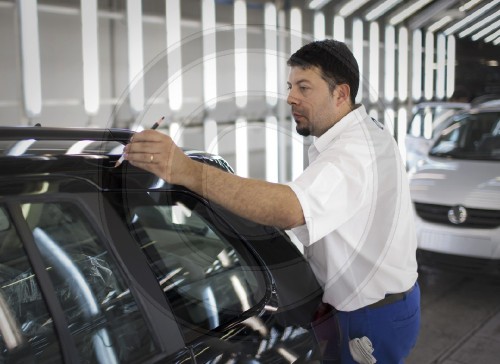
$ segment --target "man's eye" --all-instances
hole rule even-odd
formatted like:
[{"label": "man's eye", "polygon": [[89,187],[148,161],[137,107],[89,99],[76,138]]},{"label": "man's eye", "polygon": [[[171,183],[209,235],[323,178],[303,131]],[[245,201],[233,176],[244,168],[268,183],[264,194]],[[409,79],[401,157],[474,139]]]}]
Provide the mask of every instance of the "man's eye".
[{"label": "man's eye", "polygon": [[287,90],[291,90],[291,85],[287,85]]},{"label": "man's eye", "polygon": [[300,90],[304,91],[308,89],[308,87],[302,86],[300,86]]}]

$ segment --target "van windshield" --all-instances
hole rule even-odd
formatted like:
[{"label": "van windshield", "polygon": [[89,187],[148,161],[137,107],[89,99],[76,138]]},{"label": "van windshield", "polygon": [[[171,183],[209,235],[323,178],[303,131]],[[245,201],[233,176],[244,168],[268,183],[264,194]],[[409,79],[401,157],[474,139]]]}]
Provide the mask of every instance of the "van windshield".
[{"label": "van windshield", "polygon": [[500,110],[493,112],[482,112],[475,114],[462,115],[449,124],[441,133],[431,149],[428,155],[439,157],[444,157],[458,159],[483,160],[491,160],[500,161]]}]

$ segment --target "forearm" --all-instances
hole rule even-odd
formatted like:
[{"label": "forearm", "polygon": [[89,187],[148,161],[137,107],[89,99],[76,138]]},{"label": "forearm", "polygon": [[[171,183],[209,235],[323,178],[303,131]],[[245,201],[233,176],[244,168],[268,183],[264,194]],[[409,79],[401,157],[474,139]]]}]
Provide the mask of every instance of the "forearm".
[{"label": "forearm", "polygon": [[236,214],[248,219],[265,225],[269,225],[287,229],[304,224],[301,206],[294,192],[287,186],[254,179],[243,178],[204,164],[192,161],[191,165],[189,175],[183,178],[185,186],[200,195],[226,208]]}]

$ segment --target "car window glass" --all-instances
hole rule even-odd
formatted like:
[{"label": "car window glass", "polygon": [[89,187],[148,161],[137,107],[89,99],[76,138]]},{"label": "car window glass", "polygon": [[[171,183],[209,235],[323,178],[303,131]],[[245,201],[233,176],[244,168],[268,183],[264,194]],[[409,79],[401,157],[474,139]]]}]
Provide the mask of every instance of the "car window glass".
[{"label": "car window glass", "polygon": [[48,311],[36,278],[17,232],[9,218],[5,209],[1,207],[1,218],[7,220],[7,229],[0,230],[0,312],[2,317],[0,321],[0,362],[14,363],[22,357],[26,358],[31,357],[36,363],[49,363],[62,362],[59,344],[51,317]]},{"label": "car window glass", "polygon": [[3,209],[5,208],[0,207],[0,232],[8,230],[10,228],[10,224],[6,211]]},{"label": "car window glass", "polygon": [[88,363],[110,363],[127,362],[147,357],[156,349],[133,296],[127,288],[115,262],[104,246],[102,239],[95,231],[78,204],[66,202],[40,203],[24,204],[22,208],[55,289],[83,362]]},{"label": "car window glass", "polygon": [[417,137],[421,137],[423,133],[422,126],[423,128],[422,118],[422,114],[418,111],[413,117],[410,123],[408,131],[411,136]]},{"label": "car window glass", "polygon": [[468,159],[493,160],[500,160],[500,136],[497,132],[498,125],[500,118],[500,113],[488,112],[467,115],[461,118],[456,119],[443,130],[431,150],[431,155]]},{"label": "car window glass", "polygon": [[261,271],[255,269],[256,265],[250,255],[242,256],[241,243],[238,237],[227,238],[216,224],[208,221],[209,213],[204,205],[177,194],[162,203],[136,206],[130,210],[131,227],[133,235],[140,245],[165,294],[169,300],[186,337],[191,338],[202,330],[213,329],[229,322],[259,303],[264,297],[266,285]]}]

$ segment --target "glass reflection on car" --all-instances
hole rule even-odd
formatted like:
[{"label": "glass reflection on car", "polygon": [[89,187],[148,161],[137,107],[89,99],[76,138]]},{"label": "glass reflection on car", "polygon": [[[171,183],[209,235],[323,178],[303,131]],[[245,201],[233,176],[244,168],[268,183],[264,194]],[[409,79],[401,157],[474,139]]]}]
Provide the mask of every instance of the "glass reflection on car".
[{"label": "glass reflection on car", "polygon": [[500,112],[484,112],[477,114],[469,114],[464,117],[458,118],[445,128],[431,149],[429,155],[439,157],[447,157],[461,159],[486,160],[500,160]]},{"label": "glass reflection on car", "polygon": [[266,285],[262,273],[255,269],[256,265],[253,258],[238,250],[237,245],[241,243],[240,239],[232,239],[211,221],[211,212],[202,203],[191,197],[180,193],[154,192],[160,203],[140,204],[130,207],[129,218],[131,232],[143,251],[181,326],[186,337],[193,338],[197,336],[204,330],[211,330],[227,323],[258,304],[264,297]]},{"label": "glass reflection on car", "polygon": [[81,358],[83,362],[110,363],[127,362],[148,356],[155,348],[136,303],[125,284],[113,260],[104,247],[102,239],[95,231],[78,205],[70,202],[27,203],[22,205],[23,212],[53,284]]}]

